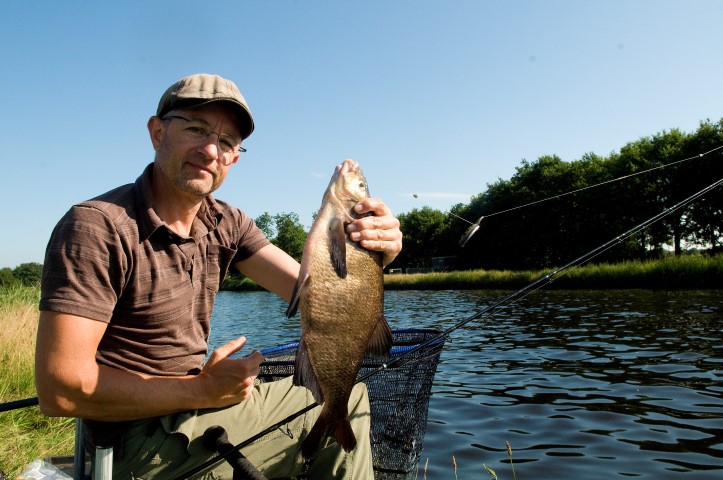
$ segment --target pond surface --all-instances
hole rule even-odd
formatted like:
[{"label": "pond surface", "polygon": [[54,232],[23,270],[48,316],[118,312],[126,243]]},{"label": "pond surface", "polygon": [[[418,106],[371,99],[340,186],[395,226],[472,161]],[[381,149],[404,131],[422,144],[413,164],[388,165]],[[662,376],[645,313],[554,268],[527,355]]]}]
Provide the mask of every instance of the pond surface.
[{"label": "pond surface", "polygon": [[[489,478],[482,464],[494,470],[500,479],[513,479],[513,470],[518,480],[639,478],[652,479],[723,479],[723,294],[720,290],[671,292],[639,290],[566,291],[540,290],[452,333],[444,349],[433,387],[425,440],[419,467],[419,478],[435,479],[454,479],[453,455],[459,479]],[[244,293],[222,292],[217,297],[211,342],[214,347],[244,333],[250,340],[245,352],[299,340],[298,319],[284,319],[285,303],[267,292]],[[391,328],[434,328],[443,330],[500,299],[508,292],[482,291],[388,291],[385,295],[385,312]],[[511,444],[513,466],[509,460],[505,442]]]}]

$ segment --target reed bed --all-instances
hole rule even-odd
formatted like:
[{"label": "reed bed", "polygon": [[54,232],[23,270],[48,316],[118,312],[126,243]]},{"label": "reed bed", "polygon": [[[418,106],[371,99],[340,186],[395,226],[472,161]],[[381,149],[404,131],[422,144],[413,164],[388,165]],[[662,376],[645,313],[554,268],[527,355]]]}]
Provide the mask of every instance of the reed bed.
[{"label": "reed bed", "polygon": [[[0,403],[36,397],[34,382],[34,359],[35,339],[38,323],[37,304],[40,290],[36,287],[14,286],[0,288],[0,353]],[[11,479],[17,477],[29,463],[35,459],[58,455],[71,455],[73,451],[74,437],[74,423],[72,419],[46,417],[40,412],[38,407],[27,407],[20,409],[0,413],[0,472],[4,472]]]},{"label": "reed bed", "polygon": [[[700,255],[672,256],[658,260],[644,261],[632,261],[613,264],[590,264],[569,269],[549,284],[546,288],[585,289],[626,289],[630,288],[669,289],[716,289],[723,288],[723,253],[715,256]],[[385,288],[390,290],[421,289],[515,289],[523,287],[556,270],[552,268],[548,270],[525,271],[477,270],[463,271],[385,275]]]}]

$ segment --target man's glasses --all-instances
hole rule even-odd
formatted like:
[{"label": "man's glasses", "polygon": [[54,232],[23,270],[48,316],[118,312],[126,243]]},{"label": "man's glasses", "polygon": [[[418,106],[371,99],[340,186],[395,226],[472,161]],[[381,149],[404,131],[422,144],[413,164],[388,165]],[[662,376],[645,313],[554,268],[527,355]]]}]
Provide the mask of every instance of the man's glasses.
[{"label": "man's glasses", "polygon": [[247,152],[245,148],[241,147],[239,139],[226,134],[221,134],[213,131],[203,122],[196,120],[192,120],[179,115],[167,115],[162,118],[164,120],[177,119],[185,121],[187,124],[180,132],[191,141],[206,140],[209,136],[214,135],[218,136],[216,143],[218,150],[224,155],[219,160],[225,165],[229,165],[236,151],[242,153]]}]

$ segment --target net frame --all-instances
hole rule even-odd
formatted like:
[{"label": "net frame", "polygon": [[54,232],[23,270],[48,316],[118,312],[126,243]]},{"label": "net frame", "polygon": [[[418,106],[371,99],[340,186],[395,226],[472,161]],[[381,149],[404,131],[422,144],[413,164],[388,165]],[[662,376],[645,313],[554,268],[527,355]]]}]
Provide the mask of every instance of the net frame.
[{"label": "net frame", "polygon": [[[365,380],[369,396],[371,413],[371,444],[373,464],[376,478],[394,480],[407,478],[419,461],[426,429],[429,400],[434,377],[445,340],[435,329],[401,329],[392,331],[393,345],[388,359],[365,357],[358,378],[375,372]],[[274,381],[294,374],[295,357],[298,341],[262,351],[266,359],[261,365],[258,380],[263,381]],[[417,349],[420,344],[433,339],[429,344]]]}]

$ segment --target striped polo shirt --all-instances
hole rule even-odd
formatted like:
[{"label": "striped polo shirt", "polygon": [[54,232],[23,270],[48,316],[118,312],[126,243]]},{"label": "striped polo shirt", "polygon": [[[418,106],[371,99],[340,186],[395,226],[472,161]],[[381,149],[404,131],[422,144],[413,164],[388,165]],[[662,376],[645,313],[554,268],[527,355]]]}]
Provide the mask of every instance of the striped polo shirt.
[{"label": "striped polo shirt", "polygon": [[135,183],[122,186],[93,199],[73,206],[54,229],[47,248],[42,277],[40,309],[80,316],[108,324],[96,355],[98,363],[116,368],[155,375],[185,375],[199,372],[206,356],[211,314],[216,294],[230,266],[249,257],[269,242],[250,217],[232,206],[208,196],[198,212],[189,237],[182,237],[171,231],[154,210],[151,184],[153,164],[150,164]]}]

